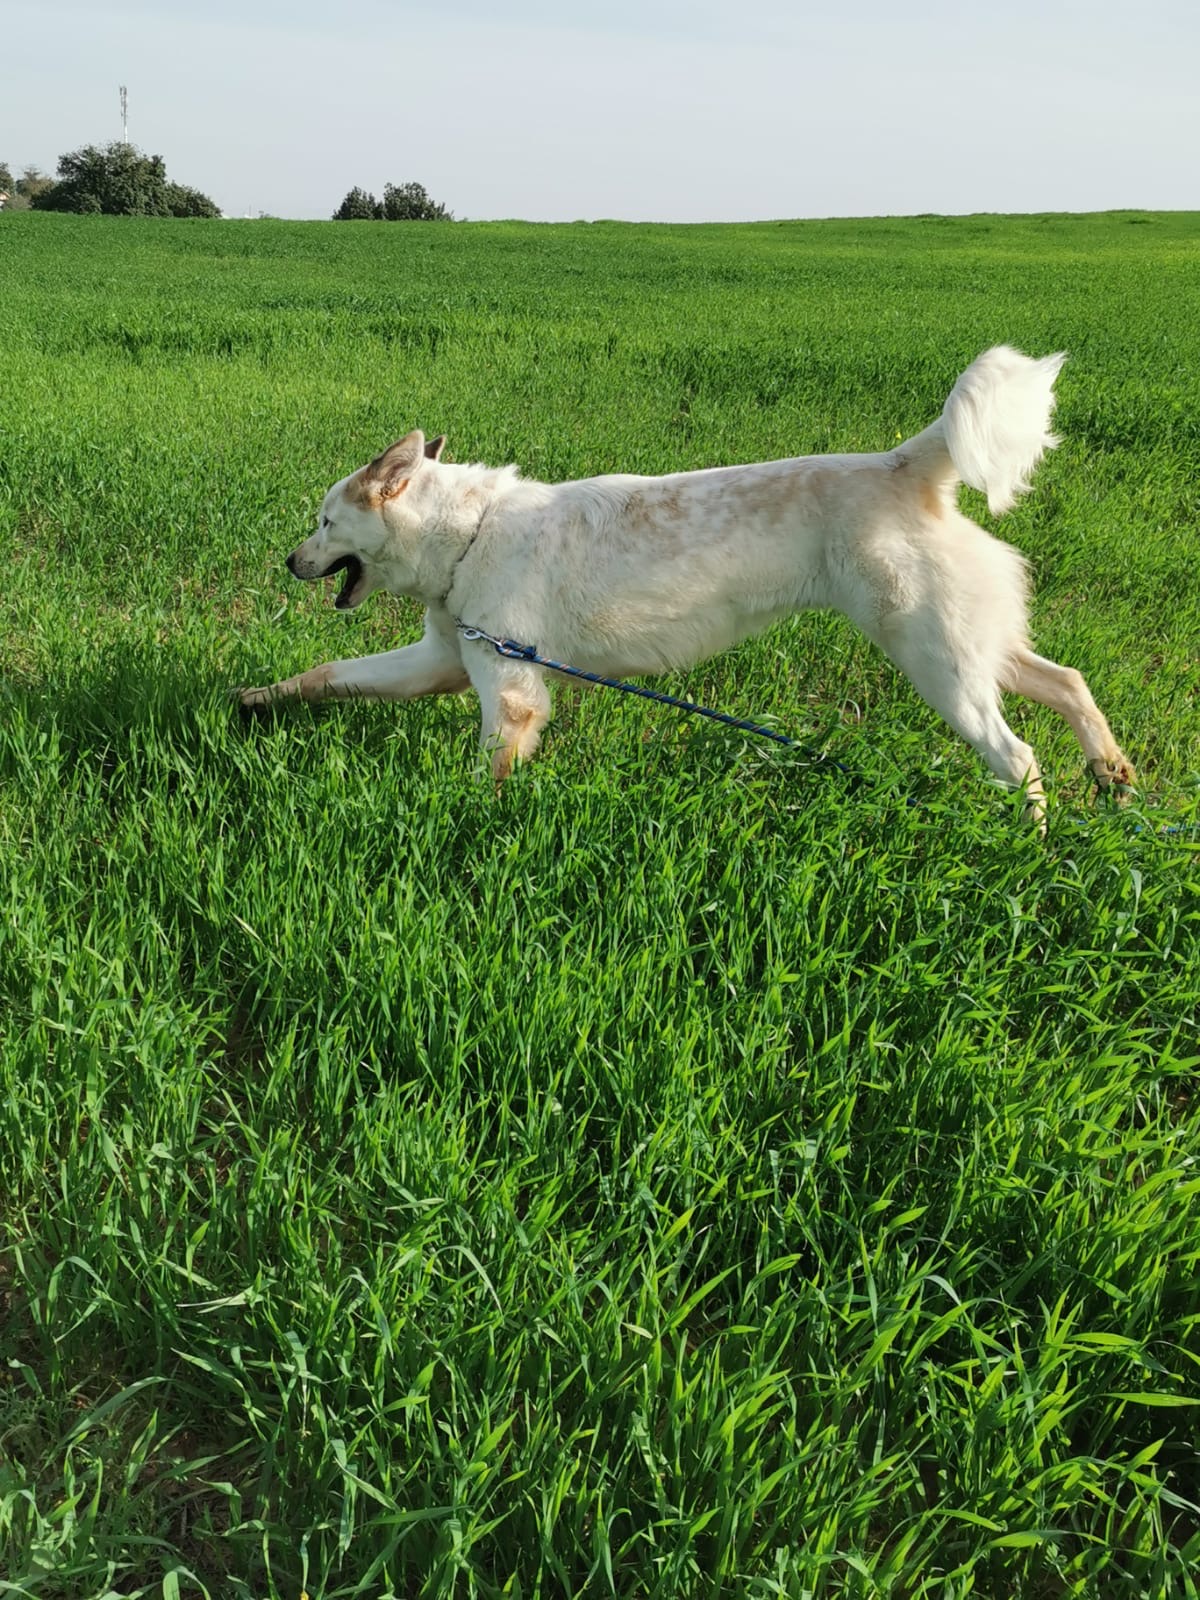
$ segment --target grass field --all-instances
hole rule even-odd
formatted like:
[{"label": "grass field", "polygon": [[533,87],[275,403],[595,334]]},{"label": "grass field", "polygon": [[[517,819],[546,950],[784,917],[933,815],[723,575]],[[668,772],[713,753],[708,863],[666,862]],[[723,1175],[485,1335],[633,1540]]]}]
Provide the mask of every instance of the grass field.
[{"label": "grass field", "polygon": [[[0,1596],[340,1600],[344,1597],[1162,1597],[1200,1594],[1200,1262],[1197,1071],[1200,1060],[1200,216],[1139,214],[696,227],[179,223],[0,215],[0,525],[6,573],[0,606]],[[381,596],[348,618],[282,569],[330,483],[414,425],[449,435],[448,453],[559,477],[887,446],[931,421],[962,366],[995,341],[1072,354],[1059,383],[1061,445],[1003,531],[1033,562],[1037,646],[1083,670],[1144,782],[1128,809],[1095,808],[1077,746],[1049,712],[1012,705],[1051,789],[1050,838],[1041,843],[970,753],[840,618],[805,616],[664,686],[792,733],[863,775],[857,788],[793,755],[600,693],[561,691],[543,754],[496,797],[479,775],[472,704],[344,705],[242,725],[228,690],[416,635],[415,608]]]}]

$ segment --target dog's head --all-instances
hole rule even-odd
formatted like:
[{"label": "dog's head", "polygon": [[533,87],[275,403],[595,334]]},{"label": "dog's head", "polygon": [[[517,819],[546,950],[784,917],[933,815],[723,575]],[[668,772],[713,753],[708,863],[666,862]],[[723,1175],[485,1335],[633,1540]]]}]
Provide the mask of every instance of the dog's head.
[{"label": "dog's head", "polygon": [[427,442],[422,432],[415,429],[366,466],[333,486],[324,497],[318,530],[289,554],[285,563],[294,576],[309,582],[344,571],[345,577],[335,601],[337,610],[355,609],[378,587],[396,587],[396,524],[404,522],[402,497],[425,462],[438,460],[445,442],[443,435]]}]

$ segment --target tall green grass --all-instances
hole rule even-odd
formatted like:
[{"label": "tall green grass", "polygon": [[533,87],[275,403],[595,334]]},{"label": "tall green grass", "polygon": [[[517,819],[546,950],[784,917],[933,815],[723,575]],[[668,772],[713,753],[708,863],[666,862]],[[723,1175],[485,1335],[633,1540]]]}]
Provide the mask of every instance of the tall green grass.
[{"label": "tall green grass", "polygon": [[[6,558],[0,669],[0,1596],[379,1600],[385,1596],[1196,1596],[1200,1555],[1197,1045],[1200,959],[1197,218],[1179,215],[940,219],[701,228],[146,223],[19,214],[0,217],[0,533]],[[975,760],[840,618],[802,617],[670,685],[826,748],[864,781],[600,694],[561,690],[544,754],[495,797],[479,776],[471,704],[345,705],[242,725],[227,690],[414,635],[414,608],[380,597],[348,619],[281,568],[329,483],[413,425],[449,434],[451,453],[557,477],[884,446],[930,421],[965,362],[994,341],[1072,352],[1059,384],[1062,443],[1003,530],[1032,560],[1038,645],[1083,670],[1144,781],[1129,809],[1095,808],[1072,736],[1040,708],[1011,708],[1051,780],[1050,840],[1039,843]]]}]

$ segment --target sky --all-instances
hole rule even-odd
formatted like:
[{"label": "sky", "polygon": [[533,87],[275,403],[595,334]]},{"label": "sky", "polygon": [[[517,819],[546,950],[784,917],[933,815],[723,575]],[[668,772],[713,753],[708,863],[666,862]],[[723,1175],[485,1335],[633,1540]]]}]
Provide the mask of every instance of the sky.
[{"label": "sky", "polygon": [[164,158],[170,178],[205,191],[228,216],[328,217],[350,188],[416,181],[459,218],[694,222],[837,216],[1200,208],[1200,8],[1191,0],[993,0],[988,6],[967,0],[754,0],[607,0],[601,5],[558,0],[426,0],[189,0],[41,0],[5,7],[0,105],[0,158],[16,173],[31,163],[53,173],[60,153],[121,137],[119,86],[127,85],[129,141]]}]

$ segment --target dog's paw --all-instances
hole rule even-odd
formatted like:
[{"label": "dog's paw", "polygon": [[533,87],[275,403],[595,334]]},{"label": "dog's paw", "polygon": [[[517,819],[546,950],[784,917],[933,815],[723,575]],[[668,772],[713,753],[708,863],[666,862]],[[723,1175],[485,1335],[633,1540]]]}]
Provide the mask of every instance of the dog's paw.
[{"label": "dog's paw", "polygon": [[1127,757],[1118,750],[1112,759],[1099,759],[1090,763],[1090,769],[1099,792],[1118,804],[1126,804],[1136,788],[1137,782],[1136,772]]},{"label": "dog's paw", "polygon": [[243,718],[248,719],[266,713],[279,704],[281,698],[275,685],[257,687],[241,687],[229,691],[234,700],[238,711]]}]

